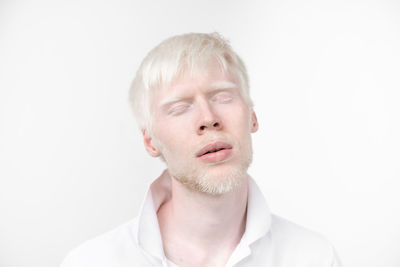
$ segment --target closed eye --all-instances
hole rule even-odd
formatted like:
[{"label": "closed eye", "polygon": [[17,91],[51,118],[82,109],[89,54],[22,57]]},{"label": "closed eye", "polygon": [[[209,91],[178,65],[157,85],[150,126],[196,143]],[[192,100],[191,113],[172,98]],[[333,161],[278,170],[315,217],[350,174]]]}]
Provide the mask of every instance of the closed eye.
[{"label": "closed eye", "polygon": [[189,109],[190,108],[190,104],[186,103],[177,103],[173,105],[168,109],[168,114],[171,115],[175,115],[173,116],[179,115],[183,113]]},{"label": "closed eye", "polygon": [[219,92],[212,97],[212,101],[214,102],[221,103],[228,103],[232,101],[233,99],[233,94],[229,92]]}]

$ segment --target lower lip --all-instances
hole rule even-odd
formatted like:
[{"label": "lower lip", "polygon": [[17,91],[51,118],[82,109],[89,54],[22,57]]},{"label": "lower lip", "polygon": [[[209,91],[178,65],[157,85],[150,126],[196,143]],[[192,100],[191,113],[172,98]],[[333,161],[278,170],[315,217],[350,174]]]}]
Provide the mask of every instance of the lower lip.
[{"label": "lower lip", "polygon": [[200,158],[203,162],[210,163],[214,163],[222,161],[227,159],[232,153],[232,149],[225,149],[215,152],[206,154],[200,157]]}]

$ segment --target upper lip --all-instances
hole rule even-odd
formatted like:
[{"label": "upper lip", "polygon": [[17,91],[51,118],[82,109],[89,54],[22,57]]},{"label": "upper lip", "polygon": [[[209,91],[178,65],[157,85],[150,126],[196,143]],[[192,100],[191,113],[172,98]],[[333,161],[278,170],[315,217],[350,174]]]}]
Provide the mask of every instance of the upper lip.
[{"label": "upper lip", "polygon": [[196,156],[199,157],[200,157],[209,152],[217,150],[226,149],[231,149],[232,147],[231,145],[225,142],[219,141],[212,143],[205,146],[196,153]]}]

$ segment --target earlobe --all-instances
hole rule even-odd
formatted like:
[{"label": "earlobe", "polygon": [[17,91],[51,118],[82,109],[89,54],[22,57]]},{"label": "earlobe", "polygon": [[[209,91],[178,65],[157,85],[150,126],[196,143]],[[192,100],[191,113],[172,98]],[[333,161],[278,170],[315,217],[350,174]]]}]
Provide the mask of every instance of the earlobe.
[{"label": "earlobe", "polygon": [[156,157],[160,156],[161,154],[157,147],[155,146],[154,146],[152,137],[151,137],[145,129],[143,129],[142,132],[144,145],[146,150],[151,156]]},{"label": "earlobe", "polygon": [[253,133],[257,131],[258,129],[258,122],[257,117],[254,111],[253,110],[251,117],[251,132]]}]

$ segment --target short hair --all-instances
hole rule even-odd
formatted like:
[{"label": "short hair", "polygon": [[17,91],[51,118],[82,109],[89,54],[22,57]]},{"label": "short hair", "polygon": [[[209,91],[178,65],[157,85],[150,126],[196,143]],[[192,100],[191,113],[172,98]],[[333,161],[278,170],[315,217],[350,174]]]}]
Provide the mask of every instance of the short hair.
[{"label": "short hair", "polygon": [[150,108],[150,104],[152,91],[163,86],[167,86],[182,75],[188,72],[192,75],[197,75],[206,69],[208,64],[213,60],[217,62],[224,73],[228,73],[234,76],[239,84],[242,96],[250,108],[254,107],[249,94],[249,85],[248,76],[245,65],[241,59],[233,50],[227,40],[218,33],[190,33],[174,36],[167,39],[151,50],[143,60],[131,85],[129,96],[131,105],[136,119],[141,130],[145,129],[151,133],[152,131],[152,116]]}]

